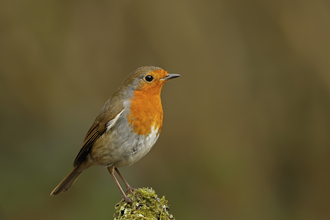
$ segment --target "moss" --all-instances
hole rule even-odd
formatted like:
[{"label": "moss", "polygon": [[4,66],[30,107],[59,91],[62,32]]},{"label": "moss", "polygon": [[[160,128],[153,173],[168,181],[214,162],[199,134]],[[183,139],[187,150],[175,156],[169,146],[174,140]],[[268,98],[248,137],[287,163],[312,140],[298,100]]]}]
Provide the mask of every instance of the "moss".
[{"label": "moss", "polygon": [[141,219],[152,220],[150,219],[161,220],[174,220],[174,216],[169,213],[169,208],[168,203],[164,196],[160,199],[152,188],[141,188],[128,195],[132,200],[134,204],[129,204],[123,199],[118,203],[117,203],[115,207],[116,211],[114,215],[114,220],[124,220]]}]

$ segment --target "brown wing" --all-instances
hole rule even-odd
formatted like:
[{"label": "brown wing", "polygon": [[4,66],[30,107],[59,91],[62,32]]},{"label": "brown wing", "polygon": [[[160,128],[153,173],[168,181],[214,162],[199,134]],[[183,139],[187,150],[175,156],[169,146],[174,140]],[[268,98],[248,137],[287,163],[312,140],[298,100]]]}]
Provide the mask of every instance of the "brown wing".
[{"label": "brown wing", "polygon": [[106,129],[104,125],[102,130],[100,124],[98,121],[95,121],[87,133],[85,137],[83,145],[80,150],[74,161],[73,166],[76,167],[80,165],[85,159],[87,155],[88,155],[91,148],[97,139],[103,134]]},{"label": "brown wing", "polygon": [[97,117],[95,121],[89,130],[86,135],[82,146],[79,152],[74,161],[73,166],[76,167],[83,163],[90,152],[93,145],[100,136],[106,131],[107,127],[107,123],[115,118],[119,114],[124,110],[124,107],[122,101],[120,100],[121,98],[120,90],[118,90],[105,104],[102,109],[100,113]]},{"label": "brown wing", "polygon": [[124,108],[122,105],[117,105],[113,107],[111,105],[109,101],[105,104],[105,105],[101,112],[87,133],[84,140],[82,147],[79,152],[74,161],[73,166],[76,167],[80,165],[80,164],[84,162],[91,149],[93,145],[96,141],[107,129],[107,123],[112,121],[113,125],[114,124],[122,112],[123,112]]}]

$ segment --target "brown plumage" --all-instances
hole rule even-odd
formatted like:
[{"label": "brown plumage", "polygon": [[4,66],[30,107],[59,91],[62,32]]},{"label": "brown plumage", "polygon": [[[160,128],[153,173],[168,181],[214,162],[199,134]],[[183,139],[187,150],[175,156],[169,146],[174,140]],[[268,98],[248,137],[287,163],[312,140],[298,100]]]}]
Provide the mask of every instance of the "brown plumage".
[{"label": "brown plumage", "polygon": [[115,170],[126,185],[128,193],[133,190],[122,176],[117,168],[118,167],[130,165],[142,158],[152,148],[159,136],[162,127],[163,117],[163,112],[160,95],[163,84],[170,79],[181,76],[177,74],[169,74],[164,70],[157,67],[148,66],[137,69],[128,76],[120,88],[116,92],[105,104],[86,135],[82,147],[77,155],[73,164],[74,168],[60,183],[52,192],[51,196],[68,190],[83,171],[92,165],[97,165],[106,166],[117,184],[126,201],[130,202],[130,200],[123,191],[114,174]]}]

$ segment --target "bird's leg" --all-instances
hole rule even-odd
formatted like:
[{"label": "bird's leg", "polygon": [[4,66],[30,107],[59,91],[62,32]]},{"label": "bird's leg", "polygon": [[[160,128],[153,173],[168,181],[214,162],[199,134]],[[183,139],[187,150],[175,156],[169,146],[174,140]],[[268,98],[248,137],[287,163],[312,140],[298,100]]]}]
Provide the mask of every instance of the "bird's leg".
[{"label": "bird's leg", "polygon": [[[124,198],[126,202],[133,204],[132,203],[132,199],[126,196],[126,195],[119,183],[114,173],[114,167],[110,166],[112,167],[107,167],[108,170],[111,175],[115,181]],[[118,173],[118,170],[117,171]]]},{"label": "bird's leg", "polygon": [[127,189],[126,193],[128,193],[132,194],[136,189],[132,188],[124,178],[119,171],[118,168],[115,168],[116,171],[124,183],[126,185]]}]

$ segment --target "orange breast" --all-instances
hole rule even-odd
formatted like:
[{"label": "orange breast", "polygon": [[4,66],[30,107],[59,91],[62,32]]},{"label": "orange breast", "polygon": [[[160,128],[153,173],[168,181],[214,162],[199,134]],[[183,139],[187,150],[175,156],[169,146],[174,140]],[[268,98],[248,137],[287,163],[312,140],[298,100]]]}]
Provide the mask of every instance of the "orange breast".
[{"label": "orange breast", "polygon": [[134,132],[140,135],[147,135],[151,133],[152,125],[156,129],[158,129],[158,133],[161,131],[163,119],[163,111],[161,102],[160,95],[162,84],[156,87],[145,89],[139,90],[134,92],[134,96],[131,100],[130,114],[127,116],[129,124],[133,127]]}]

